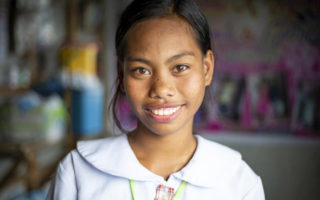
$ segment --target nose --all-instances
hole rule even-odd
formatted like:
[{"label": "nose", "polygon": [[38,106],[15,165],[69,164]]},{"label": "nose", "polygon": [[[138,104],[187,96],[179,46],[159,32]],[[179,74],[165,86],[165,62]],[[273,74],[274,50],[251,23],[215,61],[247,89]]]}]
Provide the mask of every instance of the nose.
[{"label": "nose", "polygon": [[162,75],[158,75],[154,76],[151,82],[151,84],[149,96],[152,98],[164,99],[172,97],[175,95],[175,89],[173,81],[170,77],[166,77]]}]

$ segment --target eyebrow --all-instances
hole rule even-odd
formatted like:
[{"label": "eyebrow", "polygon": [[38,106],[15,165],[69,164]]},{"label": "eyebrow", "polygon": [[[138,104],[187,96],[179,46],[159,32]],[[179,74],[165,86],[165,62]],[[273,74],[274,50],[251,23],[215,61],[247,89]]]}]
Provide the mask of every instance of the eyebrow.
[{"label": "eyebrow", "polygon": [[[172,56],[165,61],[166,64],[170,63],[182,57],[187,56],[194,56],[196,55],[192,52],[188,51],[180,53],[179,53],[175,55]],[[128,56],[126,60],[130,62],[139,62],[144,63],[148,65],[152,65],[152,62],[149,60],[142,58],[138,57],[134,57]]]},{"label": "eyebrow", "polygon": [[171,57],[166,60],[166,64],[170,63],[182,57],[187,56],[194,56],[196,55],[192,52],[186,51],[188,52],[183,52],[175,55]]}]

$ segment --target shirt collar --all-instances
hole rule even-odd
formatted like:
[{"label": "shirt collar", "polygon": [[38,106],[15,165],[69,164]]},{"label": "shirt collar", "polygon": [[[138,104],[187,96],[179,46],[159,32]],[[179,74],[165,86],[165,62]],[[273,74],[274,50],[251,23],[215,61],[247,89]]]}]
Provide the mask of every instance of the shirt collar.
[{"label": "shirt collar", "polygon": [[142,165],[139,162],[133,152],[130,146],[126,135],[120,135],[122,136],[111,137],[103,139],[90,141],[81,141],[77,143],[77,149],[81,156],[92,165],[96,168],[102,171],[110,174],[116,176],[134,180],[143,181],[155,181],[155,174],[148,170]]},{"label": "shirt collar", "polygon": [[[153,181],[162,182],[164,181],[162,177],[155,174],[144,167],[137,159],[130,146],[126,135],[122,135],[120,136],[97,140],[89,141],[82,141],[77,143],[77,149],[81,156],[92,165],[99,170],[110,174],[116,176],[139,181]],[[226,147],[211,141],[207,140],[196,134],[197,142],[197,148],[192,158],[186,166],[181,170],[171,175],[179,179],[184,180],[190,184],[192,184],[203,187],[214,187],[218,184],[229,168],[235,165],[235,161],[241,160],[240,154]]]}]

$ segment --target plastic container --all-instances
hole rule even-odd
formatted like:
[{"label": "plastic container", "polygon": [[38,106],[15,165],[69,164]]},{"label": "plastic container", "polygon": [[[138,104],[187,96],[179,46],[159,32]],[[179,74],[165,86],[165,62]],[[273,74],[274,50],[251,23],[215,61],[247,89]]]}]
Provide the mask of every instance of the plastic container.
[{"label": "plastic container", "polygon": [[101,134],[103,130],[103,121],[104,99],[103,90],[100,88],[96,88],[94,89],[80,89],[72,91],[72,122],[73,132],[75,136],[84,137],[91,137],[96,136]]}]

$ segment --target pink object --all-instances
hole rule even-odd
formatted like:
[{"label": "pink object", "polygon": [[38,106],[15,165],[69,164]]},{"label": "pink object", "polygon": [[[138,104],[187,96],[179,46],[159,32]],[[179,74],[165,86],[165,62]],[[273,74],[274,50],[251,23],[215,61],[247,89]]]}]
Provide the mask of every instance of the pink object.
[{"label": "pink object", "polygon": [[269,102],[268,87],[265,85],[263,85],[261,89],[259,101],[257,107],[257,111],[258,115],[264,119],[267,115],[268,114]]},{"label": "pink object", "polygon": [[251,116],[251,112],[250,99],[248,91],[246,89],[244,96],[245,94],[244,99],[244,106],[242,115],[241,120],[242,118],[241,123],[243,127],[250,127],[251,125],[252,118]]}]

